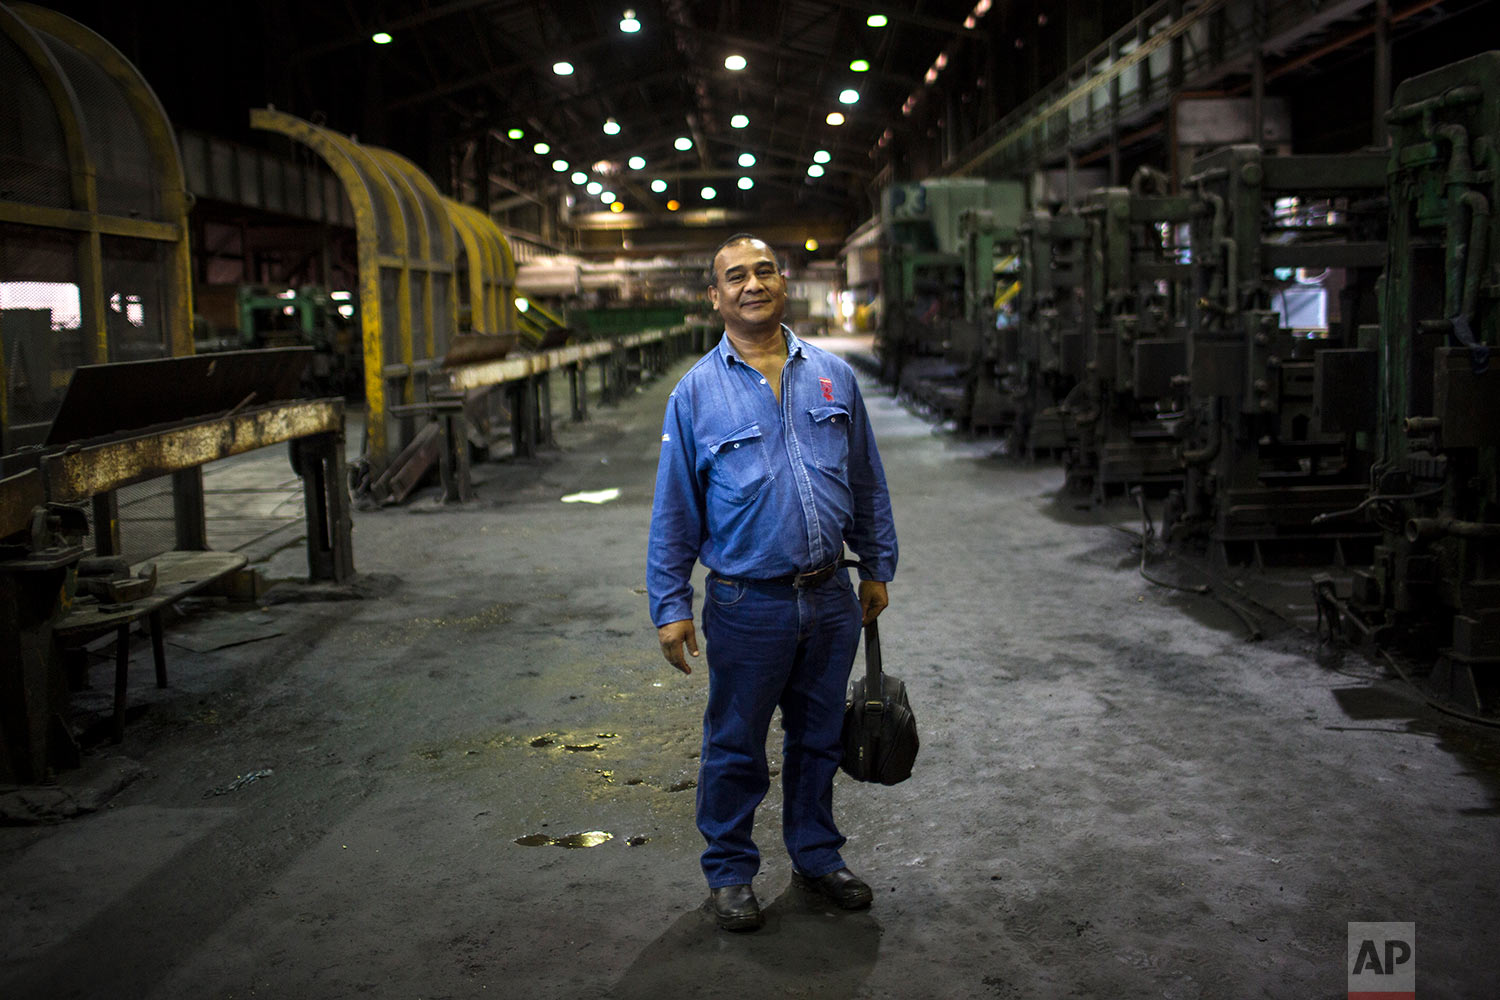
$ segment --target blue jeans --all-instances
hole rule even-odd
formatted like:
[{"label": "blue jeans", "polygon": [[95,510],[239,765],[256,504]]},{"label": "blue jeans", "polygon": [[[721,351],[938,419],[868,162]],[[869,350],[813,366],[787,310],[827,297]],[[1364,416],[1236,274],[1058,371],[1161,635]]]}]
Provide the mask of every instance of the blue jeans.
[{"label": "blue jeans", "polygon": [[840,739],[846,687],[860,635],[860,609],[846,572],[840,571],[817,589],[799,590],[786,586],[708,577],[703,617],[709,673],[709,691],[697,794],[697,824],[708,845],[700,860],[710,888],[750,882],[759,868],[760,856],[752,837],[755,811],[770,786],[765,745],[773,710],[780,706],[783,726],[783,839],[795,870],[815,878],[844,867],[839,851],[845,840],[835,825],[832,810],[832,783],[842,756]]}]

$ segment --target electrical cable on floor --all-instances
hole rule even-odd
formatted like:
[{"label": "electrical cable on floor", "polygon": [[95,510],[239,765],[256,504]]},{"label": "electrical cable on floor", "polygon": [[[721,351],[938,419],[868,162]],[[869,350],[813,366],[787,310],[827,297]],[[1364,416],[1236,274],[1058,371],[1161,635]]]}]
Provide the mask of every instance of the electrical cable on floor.
[{"label": "electrical cable on floor", "polygon": [[1156,536],[1155,528],[1146,506],[1143,491],[1137,488],[1132,491],[1141,513],[1143,526],[1140,535],[1141,556],[1138,571],[1140,576],[1153,585],[1181,592],[1209,596],[1238,617],[1247,630],[1247,641],[1258,641],[1264,636],[1258,623],[1249,613],[1219,594],[1208,584],[1189,586],[1172,583],[1152,576],[1145,570],[1149,546]]},{"label": "electrical cable on floor", "polygon": [[1387,650],[1381,649],[1381,654],[1399,677],[1419,695],[1427,706],[1444,714],[1491,728],[1500,728],[1500,720],[1474,715],[1445,705],[1428,695],[1400,666],[1392,655]]}]

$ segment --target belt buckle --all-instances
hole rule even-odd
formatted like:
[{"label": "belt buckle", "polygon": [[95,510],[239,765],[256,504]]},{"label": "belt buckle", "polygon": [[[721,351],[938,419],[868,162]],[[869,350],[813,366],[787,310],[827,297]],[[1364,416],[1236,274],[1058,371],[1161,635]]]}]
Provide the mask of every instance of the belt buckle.
[{"label": "belt buckle", "polygon": [[794,575],[792,582],[793,589],[808,589],[816,586],[831,575],[833,567],[826,567],[822,569],[798,573]]}]

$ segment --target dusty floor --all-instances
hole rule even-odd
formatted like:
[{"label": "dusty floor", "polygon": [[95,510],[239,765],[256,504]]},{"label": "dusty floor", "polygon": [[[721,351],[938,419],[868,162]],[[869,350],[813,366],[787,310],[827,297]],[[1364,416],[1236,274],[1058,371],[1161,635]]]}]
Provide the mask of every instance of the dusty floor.
[{"label": "dusty floor", "polygon": [[[907,680],[925,740],[916,777],[895,789],[839,783],[835,801],[850,841],[845,857],[877,890],[869,913],[835,913],[797,894],[778,843],[776,791],[762,810],[764,931],[736,936],[717,931],[704,913],[691,808],[706,670],[682,678],[662,662],[646,614],[642,567],[659,421],[670,379],[559,433],[561,451],[542,460],[482,466],[479,503],[357,513],[355,542],[366,597],[204,610],[173,629],[170,690],[151,687],[149,646],[137,647],[127,741],[92,755],[91,774],[121,755],[149,769],[101,811],[55,826],[0,829],[0,997],[654,997],[962,998],[1343,997],[1348,921],[1416,921],[1421,996],[1499,996],[1500,746],[1495,734],[1437,716],[1357,657],[1317,657],[1306,634],[1283,626],[1252,645],[1235,617],[1214,602],[1145,584],[1127,534],[1055,498],[1061,472],[994,459],[991,447],[952,441],[867,387],[892,491],[903,555],[882,632],[887,668]],[[598,831],[611,838],[589,849],[520,844]],[[623,494],[605,505],[559,503],[564,494],[610,487]],[[295,546],[265,564],[279,578],[306,571]],[[107,667],[97,666],[95,703],[107,698]]]}]

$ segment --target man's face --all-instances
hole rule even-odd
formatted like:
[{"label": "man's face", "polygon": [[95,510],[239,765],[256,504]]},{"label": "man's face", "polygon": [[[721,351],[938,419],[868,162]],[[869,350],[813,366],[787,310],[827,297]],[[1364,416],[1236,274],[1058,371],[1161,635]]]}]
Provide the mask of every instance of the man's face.
[{"label": "man's face", "polygon": [[710,301],[730,332],[756,332],[779,327],[786,308],[786,286],[771,249],[761,240],[749,240],[735,243],[720,250],[714,261],[716,284],[709,289]]}]

